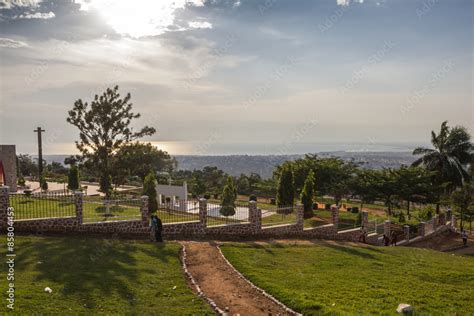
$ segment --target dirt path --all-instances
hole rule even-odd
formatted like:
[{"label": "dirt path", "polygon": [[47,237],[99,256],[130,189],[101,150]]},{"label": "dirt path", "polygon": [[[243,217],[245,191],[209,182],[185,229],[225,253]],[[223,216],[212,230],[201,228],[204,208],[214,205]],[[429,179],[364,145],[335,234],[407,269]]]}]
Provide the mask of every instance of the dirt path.
[{"label": "dirt path", "polygon": [[230,315],[290,315],[284,308],[264,295],[259,291],[244,280],[229,266],[220,253],[214,242],[182,242],[186,248],[187,257],[186,261],[189,273],[192,275],[204,294],[215,302],[219,308],[225,311]]}]

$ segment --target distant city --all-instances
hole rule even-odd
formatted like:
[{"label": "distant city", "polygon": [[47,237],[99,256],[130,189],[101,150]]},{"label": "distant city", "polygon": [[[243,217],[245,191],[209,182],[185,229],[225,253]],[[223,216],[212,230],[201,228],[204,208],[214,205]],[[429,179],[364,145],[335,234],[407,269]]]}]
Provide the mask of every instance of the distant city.
[{"label": "distant city", "polygon": [[[205,155],[175,155],[178,165],[178,170],[196,170],[201,169],[206,166],[215,166],[231,175],[237,176],[241,174],[257,173],[264,178],[271,178],[274,167],[285,161],[297,159],[303,156],[303,154],[294,154],[290,155],[221,155],[217,156]],[[341,158],[346,161],[351,160],[361,163],[364,168],[374,169],[389,168],[396,168],[402,165],[409,165],[416,159],[410,151],[396,152],[362,152],[334,151],[332,152],[321,152],[317,154],[323,157],[336,156]],[[70,155],[44,155],[44,159],[49,163],[53,161],[64,163],[64,159]]]}]

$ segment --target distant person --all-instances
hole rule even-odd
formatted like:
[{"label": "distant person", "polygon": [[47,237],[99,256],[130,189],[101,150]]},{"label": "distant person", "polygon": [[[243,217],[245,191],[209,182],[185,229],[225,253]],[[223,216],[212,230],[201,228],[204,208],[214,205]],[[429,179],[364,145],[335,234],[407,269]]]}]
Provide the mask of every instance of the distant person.
[{"label": "distant person", "polygon": [[157,228],[155,232],[155,240],[158,242],[163,242],[162,235],[163,225],[161,219],[157,216],[155,215],[156,220],[156,224]]},{"label": "distant person", "polygon": [[156,234],[158,227],[158,218],[157,216],[153,214],[151,217],[150,230],[150,241],[156,241]]},{"label": "distant person", "polygon": [[162,231],[163,227],[161,219],[156,215],[152,215],[151,218],[151,222],[150,226],[151,230],[150,231],[151,237],[151,241],[153,241],[153,239],[157,242],[163,242],[162,235]]},{"label": "distant person", "polygon": [[468,238],[467,234],[465,230],[463,230],[461,234],[463,242],[464,247],[467,247],[467,242]]},{"label": "distant person", "polygon": [[396,246],[397,244],[397,235],[395,231],[392,231],[391,238],[391,244],[392,246]]},{"label": "distant person", "polygon": [[390,240],[390,239],[385,233],[383,236],[384,246],[389,246]]}]

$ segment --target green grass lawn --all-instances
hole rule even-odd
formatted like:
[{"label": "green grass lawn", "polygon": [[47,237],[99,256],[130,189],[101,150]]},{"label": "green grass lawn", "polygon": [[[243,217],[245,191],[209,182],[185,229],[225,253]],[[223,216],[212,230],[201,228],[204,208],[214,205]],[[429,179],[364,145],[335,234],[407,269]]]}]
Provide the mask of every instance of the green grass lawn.
[{"label": "green grass lawn", "polygon": [[[98,238],[60,237],[36,237],[16,236],[15,281],[15,314],[29,315],[100,314],[107,315],[124,314],[133,314],[184,315],[212,313],[208,305],[193,293],[186,283],[178,256],[180,245],[175,243],[160,245],[144,242]],[[5,293],[7,287],[5,278],[7,265],[2,264],[2,280],[0,288],[1,293]],[[4,303],[0,309],[0,314],[8,313],[3,299]],[[54,291],[50,294],[44,293],[44,287],[49,287]],[[3,246],[0,253],[5,259],[5,250]]]},{"label": "green grass lawn", "polygon": [[[16,220],[56,217],[76,216],[75,206],[72,199],[57,200],[53,199],[37,198],[28,198],[24,196],[12,197],[9,204],[14,207]],[[116,205],[111,205],[109,211],[111,215],[106,215],[106,207],[101,201],[84,199],[83,204],[83,222],[86,223],[102,221],[121,220],[141,220],[140,205],[140,200],[126,201],[121,201]],[[195,221],[199,220],[199,215],[180,211],[168,210],[160,210],[156,213],[165,223],[191,221]]]},{"label": "green grass lawn", "polygon": [[225,255],[235,267],[253,282],[293,309],[306,315],[396,315],[395,311],[399,303],[407,303],[412,305],[418,315],[470,315],[474,310],[474,259],[470,257],[453,256],[449,254],[423,249],[404,247],[354,247],[338,244],[322,242],[318,245],[278,245],[268,246],[234,243],[221,246]]}]

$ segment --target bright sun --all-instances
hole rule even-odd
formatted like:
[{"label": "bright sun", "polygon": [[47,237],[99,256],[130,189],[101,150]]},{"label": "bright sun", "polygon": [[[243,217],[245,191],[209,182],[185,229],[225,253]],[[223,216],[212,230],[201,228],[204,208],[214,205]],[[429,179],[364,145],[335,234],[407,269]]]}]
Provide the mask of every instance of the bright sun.
[{"label": "bright sun", "polygon": [[153,36],[162,34],[174,23],[176,10],[185,8],[186,5],[203,6],[203,0],[130,0],[76,0],[81,6],[81,10],[89,11],[90,10],[97,10],[104,19],[117,33],[130,36],[136,38],[147,36]]}]

